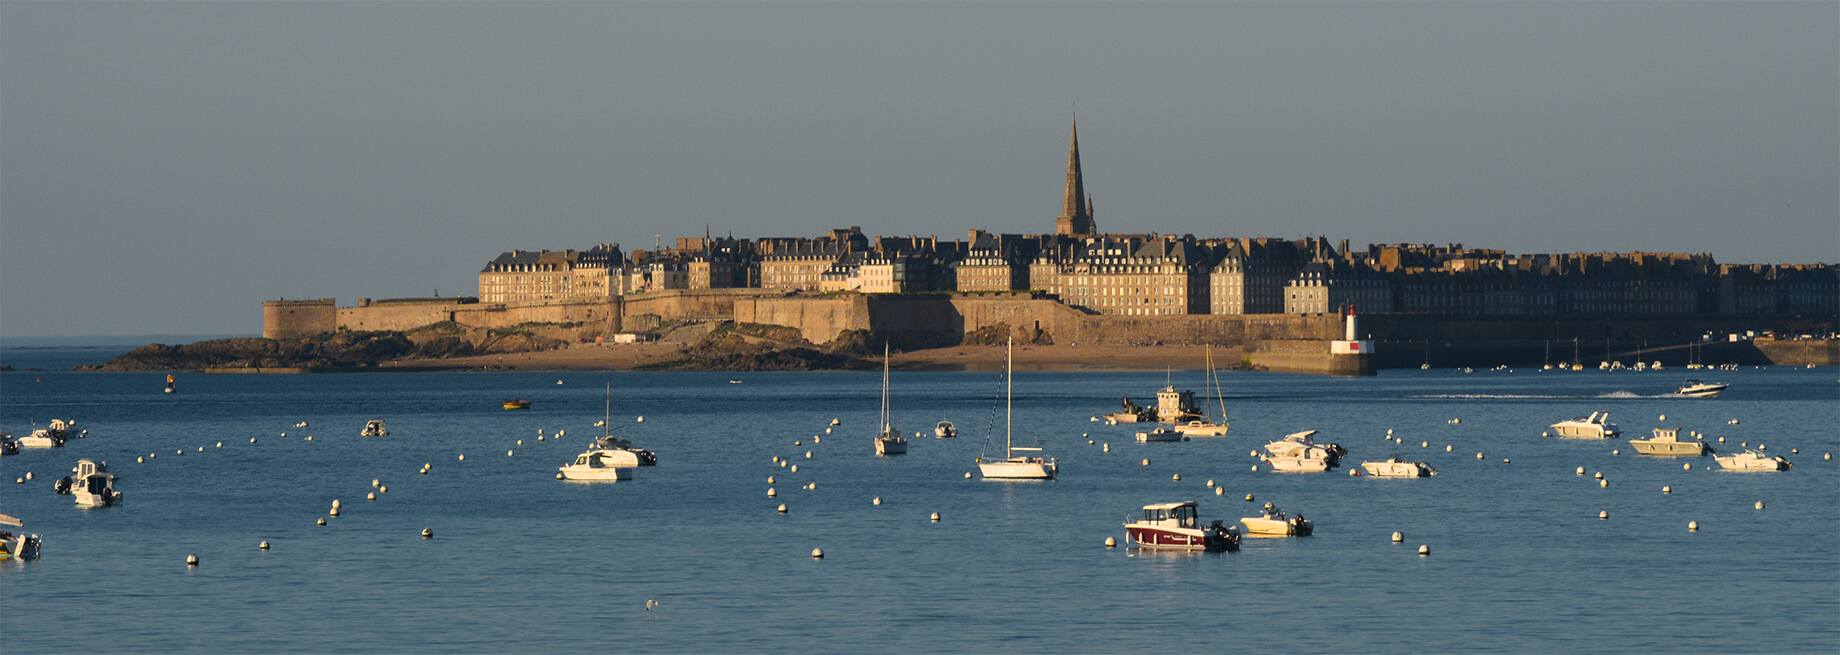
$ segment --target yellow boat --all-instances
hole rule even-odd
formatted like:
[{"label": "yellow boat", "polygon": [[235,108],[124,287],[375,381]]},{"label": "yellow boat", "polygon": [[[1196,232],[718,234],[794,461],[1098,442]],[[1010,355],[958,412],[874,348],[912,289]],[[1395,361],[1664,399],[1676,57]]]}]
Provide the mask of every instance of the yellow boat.
[{"label": "yellow boat", "polygon": [[506,410],[529,409],[531,403],[530,401],[521,399],[514,399],[503,402],[503,408]]}]

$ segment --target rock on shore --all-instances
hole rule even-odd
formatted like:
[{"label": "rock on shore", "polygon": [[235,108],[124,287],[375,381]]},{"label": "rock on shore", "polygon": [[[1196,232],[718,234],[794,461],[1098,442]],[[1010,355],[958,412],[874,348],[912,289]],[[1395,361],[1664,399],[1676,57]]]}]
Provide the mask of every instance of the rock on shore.
[{"label": "rock on shore", "polygon": [[229,368],[293,368],[352,369],[372,367],[389,360],[446,358],[480,354],[524,352],[554,349],[567,344],[561,341],[520,332],[492,332],[436,325],[409,332],[339,332],[298,339],[237,338],[212,340],[179,345],[149,344],[102,364],[86,364],[72,369],[80,371],[193,371]]}]

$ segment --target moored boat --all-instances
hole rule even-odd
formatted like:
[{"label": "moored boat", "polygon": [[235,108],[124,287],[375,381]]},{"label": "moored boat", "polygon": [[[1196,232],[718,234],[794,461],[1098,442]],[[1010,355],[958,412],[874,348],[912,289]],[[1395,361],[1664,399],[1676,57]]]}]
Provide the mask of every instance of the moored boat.
[{"label": "moored boat", "polygon": [[389,433],[383,420],[369,420],[359,436],[372,437],[379,437],[388,436]]},{"label": "moored boat", "polygon": [[875,449],[878,456],[905,454],[908,448],[908,440],[900,431],[892,427],[889,394],[890,387],[889,368],[889,354],[888,345],[884,343],[884,365],[881,401],[881,433],[875,440]]},{"label": "moored boat", "polygon": [[1336,464],[1336,460],[1330,458],[1305,456],[1267,456],[1264,461],[1271,466],[1274,472],[1289,473],[1306,473],[1323,472]]},{"label": "moored boat", "polygon": [[[1005,376],[1005,406],[1006,414],[1005,429],[1005,459],[995,460],[980,457],[978,461],[980,473],[984,479],[1054,479],[1058,473],[1058,460],[1052,457],[1034,456],[1018,456],[1017,452],[1041,452],[1040,447],[1013,447],[1013,338],[1006,349]],[[987,437],[986,448],[990,444]]]},{"label": "moored boat", "polygon": [[1642,440],[1632,439],[1628,442],[1639,454],[1655,456],[1702,456],[1709,450],[1705,443],[1697,440],[1683,441],[1678,438],[1679,428],[1655,428],[1651,439]]},{"label": "moored boat", "polygon": [[1730,386],[1722,383],[1708,383],[1693,379],[1689,379],[1676,391],[1676,395],[1692,398],[1715,398]]},{"label": "moored boat", "polygon": [[508,410],[518,410],[527,409],[531,406],[531,401],[522,399],[515,399],[502,402],[503,409]]},{"label": "moored boat", "polygon": [[0,456],[9,456],[18,454],[19,450],[19,444],[12,434],[4,432],[0,432]]},{"label": "moored boat", "polygon": [[97,462],[87,459],[81,459],[73,470],[72,475],[61,478],[54,486],[56,493],[74,495],[76,504],[82,506],[114,506],[122,503],[123,495],[112,487],[117,477],[109,472],[106,462]]},{"label": "moored boat", "polygon": [[1755,450],[1747,449],[1743,452],[1729,455],[1716,455],[1715,459],[1721,467],[1728,470],[1749,471],[1774,471],[1791,469],[1794,465],[1781,456],[1769,456]]},{"label": "moored boat", "polygon": [[1147,505],[1143,507],[1143,518],[1123,524],[1127,531],[1127,545],[1135,545],[1140,548],[1195,550],[1234,550],[1238,548],[1240,536],[1234,528],[1218,520],[1204,526],[1200,522],[1196,501]]},{"label": "moored boat", "polygon": [[1242,518],[1241,522],[1246,528],[1246,534],[1253,536],[1305,536],[1313,533],[1313,524],[1301,515],[1289,516],[1271,502],[1267,502],[1260,516]]},{"label": "moored boat", "polygon": [[1368,476],[1388,478],[1403,478],[1429,477],[1437,475],[1437,470],[1426,462],[1409,462],[1404,460],[1398,454],[1390,455],[1386,460],[1377,462],[1363,462],[1362,467]]},{"label": "moored boat", "polygon": [[62,447],[67,440],[80,435],[74,429],[74,421],[55,419],[50,422],[49,427],[37,429],[27,436],[16,439],[17,446],[24,448],[41,448]]},{"label": "moored boat", "polygon": [[578,456],[572,463],[559,467],[559,471],[564,479],[575,481],[608,481],[629,480],[632,476],[632,469],[640,465],[638,457],[633,453],[627,450],[595,446]]},{"label": "moored boat", "polygon": [[1152,430],[1137,432],[1135,436],[1137,441],[1141,443],[1154,442],[1174,442],[1184,440],[1184,435],[1173,428],[1158,427]]},{"label": "moored boat", "polygon": [[1271,457],[1294,458],[1309,458],[1329,460],[1337,459],[1347,453],[1346,449],[1336,443],[1322,444],[1314,442],[1313,437],[1318,431],[1308,430],[1287,435],[1281,439],[1267,444],[1264,447]]},{"label": "moored boat", "polygon": [[1562,421],[1549,426],[1553,431],[1554,436],[1565,438],[1589,438],[1594,439],[1615,438],[1621,434],[1616,425],[1608,422],[1609,412],[1593,412],[1589,416]]},{"label": "moored boat", "polygon": [[949,421],[942,421],[935,426],[935,434],[936,438],[956,438],[959,434],[954,424]]},{"label": "moored boat", "polygon": [[[38,534],[28,535],[22,532],[17,533],[7,530],[0,530],[0,561],[14,559],[37,559],[40,541]],[[13,527],[22,527],[24,523],[17,518],[0,513],[0,526]]]}]

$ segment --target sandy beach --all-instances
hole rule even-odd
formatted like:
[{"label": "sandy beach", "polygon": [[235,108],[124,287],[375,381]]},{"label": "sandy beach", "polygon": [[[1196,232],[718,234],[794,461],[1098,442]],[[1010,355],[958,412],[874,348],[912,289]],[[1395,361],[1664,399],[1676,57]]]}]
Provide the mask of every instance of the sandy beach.
[{"label": "sandy beach", "polygon": [[[628,370],[641,366],[678,359],[684,343],[610,344],[576,344],[568,348],[550,351],[489,355],[433,360],[399,360],[383,363],[382,368],[401,370]],[[1206,348],[1199,346],[1117,346],[1032,345],[1015,347],[1015,358],[1017,370],[1197,370],[1205,368]],[[910,370],[998,370],[1005,356],[1003,346],[958,346],[895,354],[890,358],[895,367]],[[1244,354],[1239,348],[1218,348],[1212,353],[1217,368],[1238,364]]]}]

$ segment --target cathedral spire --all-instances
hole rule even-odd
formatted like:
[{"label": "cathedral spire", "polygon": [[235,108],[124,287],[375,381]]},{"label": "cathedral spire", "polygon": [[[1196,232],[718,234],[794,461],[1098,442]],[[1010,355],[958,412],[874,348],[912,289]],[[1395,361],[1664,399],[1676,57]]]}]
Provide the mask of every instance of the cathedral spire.
[{"label": "cathedral spire", "polygon": [[1056,220],[1056,230],[1058,234],[1073,235],[1094,234],[1095,228],[1090,207],[1090,201],[1084,189],[1077,135],[1077,115],[1073,120],[1070,136],[1066,183],[1063,206],[1063,214]]}]

